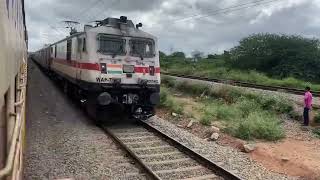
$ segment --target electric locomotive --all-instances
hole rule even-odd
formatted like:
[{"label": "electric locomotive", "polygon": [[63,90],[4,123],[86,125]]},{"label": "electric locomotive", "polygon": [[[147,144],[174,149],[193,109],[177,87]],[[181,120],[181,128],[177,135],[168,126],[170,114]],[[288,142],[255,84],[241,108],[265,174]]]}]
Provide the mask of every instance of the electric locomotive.
[{"label": "electric locomotive", "polygon": [[147,118],[154,115],[154,107],[159,103],[160,99],[159,93],[160,89],[160,68],[157,38],[152,35],[141,30],[142,24],[134,25],[132,21],[127,19],[127,17],[122,16],[119,18],[107,18],[101,21],[97,21],[95,26],[85,25],[83,32],[77,32],[73,29],[68,37],[44,48],[35,53],[34,58],[37,63],[52,75],[57,77],[63,84],[64,90],[81,99],[82,102],[86,104],[86,108],[89,114],[98,120],[104,120],[106,115],[111,112],[110,108],[118,105],[135,118]]}]

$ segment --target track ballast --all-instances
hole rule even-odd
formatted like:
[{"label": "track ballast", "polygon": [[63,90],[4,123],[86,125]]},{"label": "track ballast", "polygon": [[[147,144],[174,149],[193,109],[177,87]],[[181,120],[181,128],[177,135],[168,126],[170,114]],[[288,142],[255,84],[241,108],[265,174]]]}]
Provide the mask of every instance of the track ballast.
[{"label": "track ballast", "polygon": [[143,121],[139,121],[138,124],[107,126],[102,126],[102,128],[118,142],[145,170],[147,174],[155,179],[194,179],[198,180],[207,179],[214,179],[218,180],[222,179],[239,180],[239,177],[230,172],[204,157],[177,141]]}]

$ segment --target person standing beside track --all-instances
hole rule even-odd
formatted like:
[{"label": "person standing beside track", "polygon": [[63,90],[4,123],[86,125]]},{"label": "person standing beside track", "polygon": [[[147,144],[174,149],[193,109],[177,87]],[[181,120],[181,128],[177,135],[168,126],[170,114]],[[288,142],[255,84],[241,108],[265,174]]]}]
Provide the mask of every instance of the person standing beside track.
[{"label": "person standing beside track", "polygon": [[308,126],[309,124],[309,117],[310,119],[309,113],[312,107],[312,95],[310,91],[311,90],[310,87],[306,87],[305,91],[306,90],[304,97],[304,110],[303,114],[304,120],[304,126]]}]

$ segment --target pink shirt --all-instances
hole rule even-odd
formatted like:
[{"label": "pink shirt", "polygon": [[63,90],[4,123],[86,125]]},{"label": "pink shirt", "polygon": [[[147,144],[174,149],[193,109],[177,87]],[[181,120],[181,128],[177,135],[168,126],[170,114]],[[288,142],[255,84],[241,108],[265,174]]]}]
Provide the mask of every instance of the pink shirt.
[{"label": "pink shirt", "polygon": [[312,106],[312,95],[309,91],[305,93],[304,100],[305,107],[310,109]]}]

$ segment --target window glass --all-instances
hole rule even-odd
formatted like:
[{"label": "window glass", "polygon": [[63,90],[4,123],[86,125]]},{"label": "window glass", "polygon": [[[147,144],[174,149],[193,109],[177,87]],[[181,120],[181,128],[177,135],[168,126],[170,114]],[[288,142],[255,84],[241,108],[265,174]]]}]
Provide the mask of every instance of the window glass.
[{"label": "window glass", "polygon": [[130,40],[130,46],[131,50],[130,53],[132,56],[145,57],[154,57],[155,53],[154,52],[154,42],[152,40],[134,39],[135,40]]},{"label": "window glass", "polygon": [[86,50],[86,38],[84,38],[83,41],[83,46],[82,51],[85,52]]},{"label": "window glass", "polygon": [[99,48],[98,52],[106,54],[119,55],[124,55],[125,53],[125,40],[123,39],[112,37],[111,37],[100,35],[98,38],[99,44]]}]

